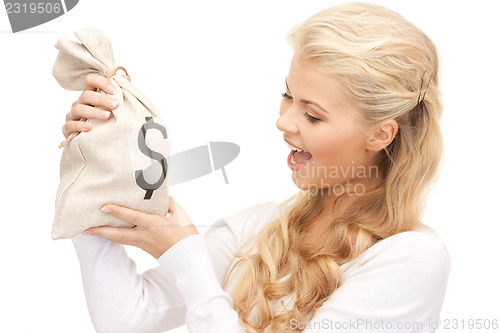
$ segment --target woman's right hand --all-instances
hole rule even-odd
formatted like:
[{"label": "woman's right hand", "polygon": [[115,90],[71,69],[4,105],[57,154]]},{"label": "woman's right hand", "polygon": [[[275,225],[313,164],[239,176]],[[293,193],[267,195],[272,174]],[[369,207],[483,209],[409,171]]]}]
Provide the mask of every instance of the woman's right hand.
[{"label": "woman's right hand", "polygon": [[[116,89],[106,77],[95,74],[88,74],[85,79],[85,86],[84,90],[77,100],[72,105],[70,112],[67,113],[66,117],[66,121],[62,128],[63,135],[67,139],[72,132],[86,132],[91,130],[91,123],[89,122],[80,121],[80,118],[95,119],[109,119],[111,115],[110,111],[116,109],[118,102],[110,96],[107,96],[96,91],[99,89],[111,95],[116,94]],[[126,76],[123,76],[127,79],[130,79]]]}]

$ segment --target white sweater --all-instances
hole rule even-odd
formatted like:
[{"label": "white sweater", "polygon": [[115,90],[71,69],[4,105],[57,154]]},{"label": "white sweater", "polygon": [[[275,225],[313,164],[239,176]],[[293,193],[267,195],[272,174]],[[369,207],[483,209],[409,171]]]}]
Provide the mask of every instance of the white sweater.
[{"label": "white sweater", "polygon": [[[80,262],[83,285],[89,311],[93,324],[98,332],[135,333],[162,332],[186,324],[190,332],[199,333],[244,332],[238,321],[238,317],[229,294],[237,279],[238,269],[234,272],[224,290],[221,286],[235,254],[245,241],[251,240],[274,215],[279,213],[278,203],[264,203],[249,207],[233,216],[223,218],[214,223],[204,235],[199,234],[190,236],[175,244],[158,259],[159,266],[138,274],[133,260],[129,258],[123,246],[100,237],[89,235],[79,235],[71,238]],[[421,228],[414,231],[400,233],[376,243],[356,259],[341,266],[344,276],[344,282],[328,299],[309,322],[290,321],[290,328],[305,328],[304,332],[434,332],[437,325],[449,274],[449,256],[443,241],[431,229]],[[294,299],[287,298],[284,305],[290,309]],[[279,311],[283,306],[277,301],[274,310]]]}]

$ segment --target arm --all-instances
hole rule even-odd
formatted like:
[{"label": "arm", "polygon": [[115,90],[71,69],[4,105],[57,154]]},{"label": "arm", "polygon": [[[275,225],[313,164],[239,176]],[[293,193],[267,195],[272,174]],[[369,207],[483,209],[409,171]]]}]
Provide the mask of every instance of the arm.
[{"label": "arm", "polygon": [[243,333],[244,329],[240,326],[237,312],[234,310],[231,296],[223,290],[216,276],[204,239],[199,235],[192,235],[178,242],[161,256],[157,261],[164,267],[168,267],[182,296],[185,305],[187,309],[186,318],[186,324],[190,332],[203,333]]},{"label": "arm", "polygon": [[[158,332],[174,328],[185,323],[186,312],[185,300],[179,290],[172,272],[176,265],[163,264],[138,275],[135,264],[128,256],[123,245],[95,236],[79,235],[71,238],[80,262],[84,290],[92,322],[98,332]],[[197,246],[192,253],[193,259],[183,259],[195,269],[194,278],[200,271],[209,278],[210,290],[221,291],[221,285],[231,264],[234,254],[246,237],[251,237],[261,223],[267,221],[275,205],[270,203],[250,207],[233,216],[221,219],[212,225],[203,236],[198,234],[186,238],[187,244],[194,243],[188,238],[197,236],[198,241],[193,244]],[[204,283],[193,282],[195,286],[203,286]],[[255,217],[253,212],[260,212]]]},{"label": "arm", "polygon": [[[79,235],[71,239],[76,250],[80,263],[84,290],[90,315],[93,323],[98,332],[158,332],[174,328],[183,324],[186,311],[184,301],[177,288],[174,279],[169,273],[170,268],[166,266],[160,266],[146,271],[142,274],[137,274],[135,262],[128,257],[123,245],[111,241],[102,237]],[[214,256],[215,268],[221,280],[224,278],[236,248],[235,239],[225,220],[221,219],[208,230],[206,235]],[[210,261],[203,257],[205,267],[213,271]]]},{"label": "arm", "polygon": [[159,267],[145,271],[143,274],[137,274],[136,266],[133,260],[129,258],[123,246],[100,237],[79,235],[71,238],[80,263],[82,280],[85,295],[90,316],[97,332],[159,332],[177,327],[184,324],[185,307],[177,289],[163,267]]},{"label": "arm", "polygon": [[221,287],[236,251],[245,246],[246,241],[253,238],[259,231],[278,211],[279,206],[271,202],[251,206],[233,216],[222,219],[213,224],[203,238],[199,235],[192,235],[178,242],[159,257],[158,261],[162,266],[167,267],[180,293],[186,307],[186,324],[190,332],[203,333],[242,333],[246,331],[240,326],[237,312],[233,308],[232,297]]}]

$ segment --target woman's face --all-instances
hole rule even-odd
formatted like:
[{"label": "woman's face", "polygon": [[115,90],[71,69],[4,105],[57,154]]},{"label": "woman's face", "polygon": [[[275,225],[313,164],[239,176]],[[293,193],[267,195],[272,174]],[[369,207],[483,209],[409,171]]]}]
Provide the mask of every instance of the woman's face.
[{"label": "woman's face", "polygon": [[278,129],[284,132],[283,137],[287,143],[306,152],[296,152],[292,149],[288,158],[288,164],[292,172],[292,178],[297,187],[304,190],[309,189],[314,190],[328,188],[338,195],[343,191],[360,193],[371,178],[379,176],[375,166],[370,167],[374,158],[374,152],[366,149],[369,138],[361,126],[359,112],[342,91],[342,84],[332,76],[320,72],[307,60],[294,56],[286,82],[287,89],[280,106],[280,116],[276,123]]}]

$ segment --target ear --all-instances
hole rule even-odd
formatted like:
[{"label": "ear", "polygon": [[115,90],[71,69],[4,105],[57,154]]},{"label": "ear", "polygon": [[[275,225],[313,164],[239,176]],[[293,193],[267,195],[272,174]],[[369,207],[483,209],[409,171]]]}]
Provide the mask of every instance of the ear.
[{"label": "ear", "polygon": [[393,119],[389,119],[375,126],[373,132],[372,136],[368,139],[366,150],[373,151],[377,152],[383,149],[388,146],[392,142],[398,131],[398,123]]}]

